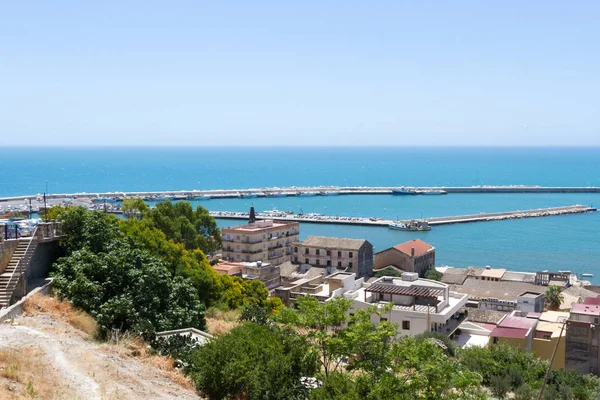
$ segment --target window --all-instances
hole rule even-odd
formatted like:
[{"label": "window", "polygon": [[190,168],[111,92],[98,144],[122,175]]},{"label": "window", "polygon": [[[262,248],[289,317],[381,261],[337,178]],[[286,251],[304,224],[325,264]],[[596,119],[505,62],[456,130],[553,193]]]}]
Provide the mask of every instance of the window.
[{"label": "window", "polygon": [[305,254],[309,254],[309,250],[307,247],[305,250]]},{"label": "window", "polygon": [[598,318],[594,318],[594,325],[599,325],[600,323],[600,319]]},{"label": "window", "polygon": [[331,260],[327,260],[327,266],[331,266]]},{"label": "window", "polygon": [[309,260],[307,257],[305,260],[305,264],[309,264]]},{"label": "window", "polygon": [[498,342],[498,337],[493,337],[493,344],[497,344]]},{"label": "window", "polygon": [[316,259],[316,265],[320,265],[320,260],[318,259]]},{"label": "window", "polygon": [[402,321],[402,330],[410,330],[410,321]]},{"label": "window", "polygon": [[331,256],[331,251],[329,250],[326,251],[327,256]]},{"label": "window", "polygon": [[297,263],[298,261],[298,257],[294,257],[294,262]]},{"label": "window", "polygon": [[296,252],[298,252],[298,247],[294,247],[294,252],[298,253]]},{"label": "window", "polygon": [[353,258],[353,252],[349,252],[349,258]]},{"label": "window", "polygon": [[316,255],[320,255],[320,250],[318,249],[316,249]]},{"label": "window", "polygon": [[340,269],[342,266],[342,262],[340,261],[339,260],[337,265]]},{"label": "window", "polygon": [[342,257],[342,252],[340,251],[338,251],[338,257]]},{"label": "window", "polygon": [[545,335],[544,334],[543,339],[547,340],[551,340],[551,336],[549,335]]},{"label": "window", "polygon": [[353,263],[351,262],[349,262],[348,267],[351,268],[353,267]]}]

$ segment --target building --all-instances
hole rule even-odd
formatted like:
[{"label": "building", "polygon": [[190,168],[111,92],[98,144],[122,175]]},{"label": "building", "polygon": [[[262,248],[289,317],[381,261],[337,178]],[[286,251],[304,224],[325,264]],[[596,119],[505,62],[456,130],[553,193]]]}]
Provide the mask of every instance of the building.
[{"label": "building", "polygon": [[463,315],[460,311],[467,302],[467,295],[463,295],[450,291],[449,286],[443,283],[426,279],[420,279],[417,273],[404,273],[401,278],[383,277],[376,280],[367,287],[363,287],[357,290],[345,292],[344,297],[353,299],[353,309],[363,309],[373,306],[384,307],[389,304],[393,305],[391,311],[380,316],[375,314],[371,318],[373,324],[385,319],[398,324],[398,336],[416,335],[430,331],[437,331],[448,335],[452,334],[459,324]]},{"label": "building", "polygon": [[490,333],[491,340],[492,344],[505,343],[528,351],[532,350],[533,341],[537,320],[529,318],[512,315],[507,315],[501,319],[495,328]]},{"label": "building", "polygon": [[[293,304],[299,296],[307,295],[315,297],[320,301],[327,301],[335,297],[339,297],[343,295],[347,292],[355,291],[361,288],[364,282],[364,278],[356,279],[355,273],[345,272],[336,272],[324,278],[323,275],[315,276],[308,276],[305,278],[300,278],[290,284],[276,288],[274,294],[281,299],[286,306]],[[310,270],[315,270],[315,267],[311,267]]]},{"label": "building", "polygon": [[[564,369],[566,361],[566,332],[563,328],[564,324],[569,316],[568,312],[547,311],[540,314],[538,318],[532,345],[532,351],[541,358],[546,360],[550,360],[556,347],[556,352],[553,363],[552,368]],[[530,317],[531,313],[526,316]]]},{"label": "building", "polygon": [[242,276],[243,268],[243,263],[234,262],[220,261],[218,263],[212,266],[212,267],[219,275]]},{"label": "building", "polygon": [[599,350],[600,336],[600,305],[578,304],[574,304],[567,321],[566,334],[566,368],[575,370],[586,375],[588,373],[599,374],[599,362],[600,354]]},{"label": "building", "polygon": [[257,279],[264,283],[268,289],[273,289],[281,284],[280,266],[275,266],[269,263],[264,263],[260,260],[255,262],[246,262],[242,263],[243,269],[243,274],[242,275],[243,279]]},{"label": "building", "polygon": [[371,276],[373,272],[373,246],[367,240],[316,236],[310,236],[303,242],[299,242],[293,243],[293,263],[306,264],[315,267],[334,267],[346,271],[355,273],[358,278]]},{"label": "building", "polygon": [[226,228],[222,228],[223,240],[222,256],[224,260],[236,262],[255,262],[260,261],[276,266],[288,261],[292,261],[292,243],[299,241],[299,222],[290,222],[267,220],[256,221],[253,217],[253,211],[251,214],[250,223]]},{"label": "building", "polygon": [[544,311],[545,303],[545,295],[542,293],[527,291],[517,296],[517,309],[524,313],[540,313]]},{"label": "building", "polygon": [[375,260],[374,269],[380,269],[392,265],[399,268],[404,271],[409,272],[414,272],[418,273],[419,277],[423,277],[425,273],[428,269],[434,268],[435,264],[435,248],[421,240],[417,239],[401,244],[400,244],[375,254]]}]

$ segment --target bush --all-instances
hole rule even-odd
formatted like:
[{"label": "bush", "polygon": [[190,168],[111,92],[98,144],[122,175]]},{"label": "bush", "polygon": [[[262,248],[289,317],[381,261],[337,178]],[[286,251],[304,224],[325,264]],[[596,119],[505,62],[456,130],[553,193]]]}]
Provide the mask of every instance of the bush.
[{"label": "bush", "polygon": [[501,376],[495,375],[490,380],[490,388],[493,394],[499,398],[504,399],[509,391],[511,387],[510,380],[507,376]]},{"label": "bush", "polygon": [[514,395],[514,400],[535,400],[536,398],[536,391],[526,384],[523,384],[515,390]]}]

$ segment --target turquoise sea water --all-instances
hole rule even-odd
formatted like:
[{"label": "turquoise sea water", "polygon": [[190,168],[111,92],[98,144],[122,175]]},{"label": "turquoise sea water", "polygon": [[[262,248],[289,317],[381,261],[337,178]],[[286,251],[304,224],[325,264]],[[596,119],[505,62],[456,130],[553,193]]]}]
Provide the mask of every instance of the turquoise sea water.
[{"label": "turquoise sea water", "polygon": [[[43,193],[47,180],[49,193],[114,191],[177,190],[317,185],[364,186],[400,185],[429,186],[514,185],[571,186],[600,186],[600,148],[412,148],[129,148],[59,148],[51,149],[29,148],[0,148],[0,197]],[[300,236],[323,235],[366,238],[379,250],[418,237],[437,247],[437,263],[457,266],[486,265],[524,271],[570,269],[576,272],[591,272],[600,283],[600,213],[502,221],[435,227],[429,232],[404,232],[372,227],[302,224]],[[258,211],[273,209],[315,212],[335,215],[395,218],[416,218],[580,204],[600,205],[600,194],[453,194],[444,196],[393,196],[379,195],[288,198],[227,199],[197,202],[211,210],[245,211],[253,204]],[[236,222],[219,220],[219,225],[230,225]]]}]

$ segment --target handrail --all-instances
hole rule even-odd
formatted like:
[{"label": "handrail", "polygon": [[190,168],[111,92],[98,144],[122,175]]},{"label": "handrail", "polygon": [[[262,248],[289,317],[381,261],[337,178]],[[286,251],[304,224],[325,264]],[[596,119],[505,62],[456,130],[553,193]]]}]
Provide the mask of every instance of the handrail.
[{"label": "handrail", "polygon": [[[31,259],[31,256],[35,248],[32,248],[32,244],[35,240],[37,243],[36,235],[37,237],[37,225],[26,248],[25,252],[15,267],[4,289],[8,292],[16,272],[19,270],[23,269],[23,262]],[[20,272],[17,277],[20,277],[22,272]],[[25,269],[28,264],[29,263],[25,264]]]}]

